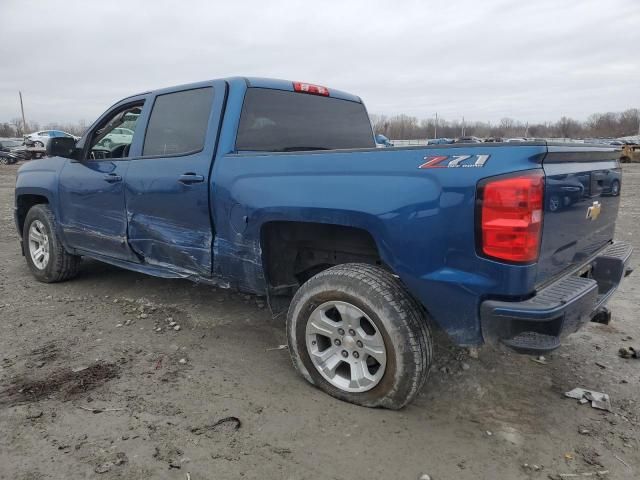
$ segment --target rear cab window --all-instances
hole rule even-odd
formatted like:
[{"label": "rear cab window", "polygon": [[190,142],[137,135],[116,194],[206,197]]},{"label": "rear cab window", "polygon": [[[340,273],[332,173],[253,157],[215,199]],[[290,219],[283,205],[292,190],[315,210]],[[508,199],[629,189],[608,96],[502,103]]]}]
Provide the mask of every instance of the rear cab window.
[{"label": "rear cab window", "polygon": [[213,87],[205,87],[159,95],[155,100],[146,132],[143,149],[142,156],[164,156],[187,155],[201,151],[204,146],[214,92]]},{"label": "rear cab window", "polygon": [[362,148],[376,148],[371,124],[364,105],[358,102],[317,95],[273,89],[250,87],[246,91],[236,141],[236,151],[282,152]]}]

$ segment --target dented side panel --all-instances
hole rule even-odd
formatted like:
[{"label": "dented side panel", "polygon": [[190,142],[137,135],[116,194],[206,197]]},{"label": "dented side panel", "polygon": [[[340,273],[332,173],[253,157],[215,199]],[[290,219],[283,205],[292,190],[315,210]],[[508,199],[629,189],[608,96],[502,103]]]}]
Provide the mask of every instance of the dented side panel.
[{"label": "dented side panel", "polygon": [[[213,87],[214,91],[204,147],[201,151],[184,154],[160,155],[132,158],[126,177],[126,208],[128,244],[144,264],[169,269],[193,278],[210,278],[212,274],[212,263],[214,228],[210,213],[210,197],[209,178],[217,142],[217,137],[227,88],[224,80],[199,84],[199,87]],[[177,90],[163,90],[162,94],[169,94]]]},{"label": "dented side panel", "polygon": [[127,244],[124,186],[122,182],[111,183],[104,180],[107,175],[117,175],[124,178],[129,165],[129,160],[78,162],[68,160],[60,173],[58,198],[61,206],[58,218],[67,245],[71,248],[86,251],[96,252],[106,256],[129,261],[137,261]]}]

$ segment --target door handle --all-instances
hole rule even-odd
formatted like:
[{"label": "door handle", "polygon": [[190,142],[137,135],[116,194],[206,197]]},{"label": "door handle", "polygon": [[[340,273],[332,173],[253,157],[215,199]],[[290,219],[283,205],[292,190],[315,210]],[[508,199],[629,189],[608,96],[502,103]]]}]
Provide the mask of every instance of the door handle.
[{"label": "door handle", "polygon": [[109,183],[114,183],[122,181],[122,177],[121,176],[114,173],[111,173],[104,176],[104,180]]},{"label": "door handle", "polygon": [[196,183],[200,183],[204,182],[204,176],[189,172],[181,175],[180,176],[178,180],[181,183],[187,185]]}]

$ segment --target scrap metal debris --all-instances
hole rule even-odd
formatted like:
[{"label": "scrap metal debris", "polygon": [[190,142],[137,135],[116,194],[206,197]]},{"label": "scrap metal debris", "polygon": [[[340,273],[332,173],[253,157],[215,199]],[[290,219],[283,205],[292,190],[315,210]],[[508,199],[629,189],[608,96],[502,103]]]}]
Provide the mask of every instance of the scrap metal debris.
[{"label": "scrap metal debris", "polygon": [[89,411],[95,414],[106,412],[119,411],[125,410],[125,408],[102,408],[94,407],[96,408],[81,406],[79,404],[78,408],[88,411]]},{"label": "scrap metal debris", "polygon": [[288,347],[288,345],[284,344],[285,345],[280,345],[276,347],[266,349],[266,351],[271,351],[287,349]]},{"label": "scrap metal debris", "polygon": [[611,411],[611,404],[609,395],[604,393],[594,391],[580,388],[577,388],[565,393],[565,397],[577,399],[582,404],[591,402],[591,407],[602,410]]},{"label": "scrap metal debris", "polygon": [[609,474],[609,470],[602,470],[598,471],[579,473],[572,473],[558,474],[550,477],[550,478],[563,480],[562,479],[580,478],[591,477],[600,477],[605,476]]},{"label": "scrap metal debris", "polygon": [[545,357],[543,356],[539,356],[536,358],[531,358],[532,361],[539,364],[544,365],[548,365],[548,363]]}]

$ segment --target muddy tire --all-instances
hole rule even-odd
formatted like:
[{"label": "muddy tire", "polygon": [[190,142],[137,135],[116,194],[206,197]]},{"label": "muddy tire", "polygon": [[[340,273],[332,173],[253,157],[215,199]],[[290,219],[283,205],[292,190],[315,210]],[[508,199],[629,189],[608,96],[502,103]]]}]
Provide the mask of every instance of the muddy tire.
[{"label": "muddy tire", "polygon": [[295,367],[305,379],[327,393],[342,400],[363,406],[400,409],[412,401],[425,383],[432,361],[432,337],[426,312],[410,295],[398,278],[382,268],[364,264],[344,264],[327,269],[308,280],[296,293],[289,308],[287,319],[287,330],[290,354]]},{"label": "muddy tire", "polygon": [[56,233],[55,226],[55,217],[47,204],[39,204],[32,207],[27,213],[23,229],[23,249],[27,264],[32,273],[37,280],[46,283],[60,282],[73,278],[77,274],[80,261],[80,257],[70,254],[65,250]]}]

